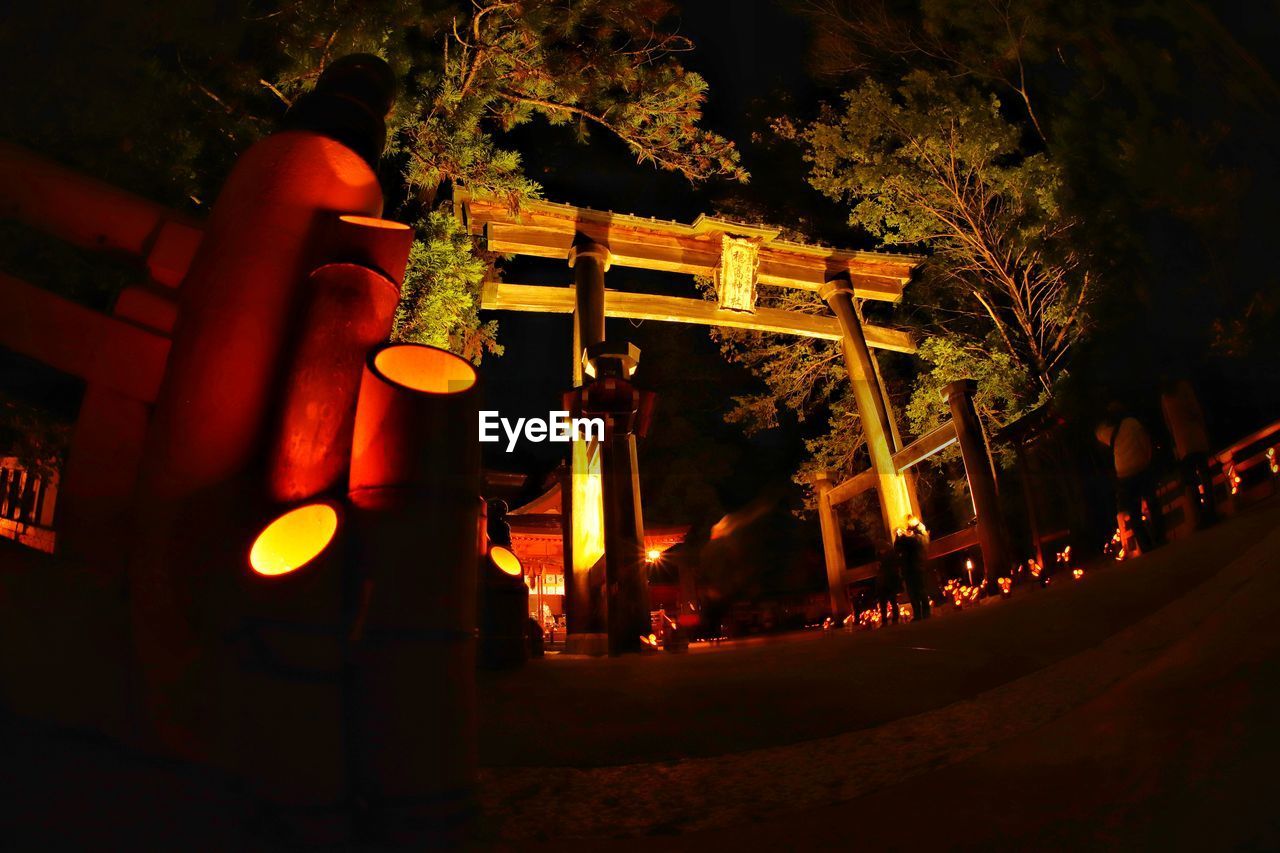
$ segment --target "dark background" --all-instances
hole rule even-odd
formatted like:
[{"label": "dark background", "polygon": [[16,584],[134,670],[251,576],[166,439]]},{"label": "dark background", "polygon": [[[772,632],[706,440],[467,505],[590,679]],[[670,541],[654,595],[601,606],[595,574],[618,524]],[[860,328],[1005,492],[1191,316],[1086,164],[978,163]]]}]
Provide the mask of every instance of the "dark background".
[{"label": "dark background", "polygon": [[[808,70],[810,24],[780,3],[755,0],[730,4],[693,0],[682,5],[681,30],[697,47],[681,60],[710,83],[704,124],[736,142],[752,181],[745,186],[716,182],[694,188],[681,178],[635,162],[624,146],[612,137],[596,133],[587,147],[576,143],[569,128],[551,128],[537,122],[517,130],[510,140],[522,153],[529,175],[543,184],[547,199],[607,210],[684,221],[721,209],[732,196],[745,201],[781,226],[802,221],[814,237],[845,248],[874,248],[866,235],[846,225],[846,211],[809,187],[799,151],[792,145],[774,142],[768,119],[784,113],[804,116],[840,90],[818,84]],[[800,497],[790,479],[804,455],[803,438],[826,421],[822,414],[803,425],[784,411],[779,427],[749,438],[737,427],[722,422],[733,396],[760,390],[762,384],[739,366],[727,363],[704,327],[610,319],[606,334],[633,342],[643,350],[636,382],[660,395],[653,432],[640,448],[647,520],[656,523],[710,524],[719,512],[740,507],[760,495],[781,496],[780,506],[797,506]],[[569,316],[502,313],[498,313],[506,355],[488,359],[482,367],[490,405],[509,417],[544,417],[570,382],[571,332]],[[1251,392],[1251,379],[1202,365],[1201,390],[1219,444],[1274,416],[1275,406]],[[1280,36],[1276,3],[1214,3],[1213,12],[1274,79],[1280,64],[1272,47]],[[1231,154],[1254,175],[1254,189],[1245,199],[1239,217],[1275,220],[1277,172],[1272,136],[1258,133],[1236,145]],[[535,485],[563,457],[563,446],[522,442],[511,455],[492,445],[486,447],[489,468],[530,472]],[[606,276],[608,287],[693,296],[696,290],[690,277],[614,268]],[[503,267],[506,281],[534,284],[568,283],[572,273],[565,264],[518,258]],[[1265,276],[1274,245],[1242,236],[1232,251]],[[1079,357],[1093,375],[1106,379],[1108,360],[1128,358],[1107,348],[1084,349]],[[1160,261],[1177,273],[1179,250],[1176,233],[1166,241]],[[1179,345],[1173,340],[1132,342],[1134,350],[1146,353]],[[1126,390],[1118,386],[1089,388],[1082,396],[1101,397]]]}]

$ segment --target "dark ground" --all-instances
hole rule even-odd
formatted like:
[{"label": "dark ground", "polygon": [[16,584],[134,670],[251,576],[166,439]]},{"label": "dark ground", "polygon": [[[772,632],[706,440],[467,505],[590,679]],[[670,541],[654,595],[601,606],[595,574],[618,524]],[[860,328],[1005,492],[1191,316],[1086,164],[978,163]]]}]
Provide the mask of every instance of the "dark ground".
[{"label": "dark ground", "polygon": [[1047,590],[1027,589],[976,609],[870,633],[808,632],[757,645],[727,646],[706,654],[601,659],[548,657],[514,673],[480,673],[481,761],[486,766],[592,766],[704,756],[802,741],[875,725],[965,699],[1084,650],[1187,593],[1252,544],[1276,523],[1275,513],[1253,512],[1133,562],[1090,569],[1080,583],[1059,575]]},{"label": "dark ground", "polygon": [[[1272,783],[1280,753],[1280,546],[1280,504],[1273,500],[1220,526],[1132,563],[1116,564],[975,610],[868,634],[798,637],[700,654],[616,660],[548,659],[512,675],[482,679],[484,761],[482,843],[510,850],[552,845],[557,849],[822,849],[857,846],[971,848],[1274,848],[1280,840]],[[261,849],[253,805],[232,781],[204,771],[140,756],[105,741],[9,719],[2,744],[0,834],[7,849]]]},{"label": "dark ground", "polygon": [[[1273,529],[1268,538],[1190,594],[1090,651],[968,703],[971,716],[1002,705],[1001,692],[1019,692],[1018,700],[987,719],[991,728],[1009,728],[1002,716],[1023,709],[1035,718],[1036,693],[1069,687],[1068,670],[1103,669],[1119,655],[1147,661],[1084,702],[1046,722],[1034,719],[1019,732],[966,755],[965,737],[950,736],[950,757],[855,797],[808,808],[791,808],[792,792],[781,786],[774,792],[775,808],[758,808],[748,818],[658,841],[665,850],[942,849],[1274,850],[1280,847],[1280,813],[1275,784],[1280,742],[1280,534]],[[556,849],[653,849],[654,837],[603,842],[599,839],[555,842]],[[718,791],[705,799],[713,803],[733,794]]]}]

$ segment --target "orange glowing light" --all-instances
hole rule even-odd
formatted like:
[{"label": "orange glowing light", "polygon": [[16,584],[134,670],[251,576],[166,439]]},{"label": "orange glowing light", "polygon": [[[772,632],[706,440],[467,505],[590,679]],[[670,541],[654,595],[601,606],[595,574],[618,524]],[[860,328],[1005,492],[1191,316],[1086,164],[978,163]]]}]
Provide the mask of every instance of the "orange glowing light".
[{"label": "orange glowing light", "polygon": [[515,577],[522,576],[522,565],[518,557],[508,548],[501,546],[493,546],[489,552],[490,558],[497,567],[506,574]]},{"label": "orange glowing light", "polygon": [[572,546],[573,572],[586,574],[597,563],[604,553],[602,474],[599,443],[586,441],[574,441],[572,449],[571,502]]},{"label": "orange glowing light", "polygon": [[296,508],[275,519],[259,534],[252,546],[249,556],[250,567],[260,575],[269,576],[283,575],[303,567],[324,551],[336,534],[339,519],[336,510],[327,503],[315,503]]},{"label": "orange glowing light", "polygon": [[1078,580],[1082,578],[1084,573],[1083,569],[1077,568],[1072,570],[1073,579]]},{"label": "orange glowing light", "polygon": [[656,549],[649,549],[646,553],[646,560],[651,563],[658,561],[661,557],[663,551]]},{"label": "orange glowing light", "polygon": [[343,215],[338,218],[344,222],[367,227],[398,231],[409,230],[409,226],[405,224],[375,217],[356,215]]},{"label": "orange glowing light", "polygon": [[374,358],[373,365],[376,371],[389,381],[413,390],[433,394],[453,394],[469,390],[477,382],[477,375],[473,365],[452,353],[429,346],[414,344],[402,344],[381,349]]}]

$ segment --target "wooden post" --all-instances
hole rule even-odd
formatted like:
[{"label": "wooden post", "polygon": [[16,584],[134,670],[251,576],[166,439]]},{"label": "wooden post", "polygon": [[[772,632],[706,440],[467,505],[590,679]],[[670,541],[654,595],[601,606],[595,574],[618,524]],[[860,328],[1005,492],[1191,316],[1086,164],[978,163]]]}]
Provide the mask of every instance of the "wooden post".
[{"label": "wooden post", "polygon": [[1035,505],[1035,500],[1030,481],[1032,473],[1031,469],[1030,458],[1020,438],[1014,438],[1015,452],[1019,463],[1021,488],[1027,513],[1035,559],[1041,567],[1045,565],[1038,514]]},{"label": "wooden post", "polygon": [[575,371],[581,370],[583,350],[605,340],[605,284],[604,275],[610,265],[610,254],[608,248],[585,238],[579,238],[569,251],[568,260],[570,267],[574,269],[575,291],[575,330],[578,350],[575,357],[578,366]]},{"label": "wooden post", "polygon": [[349,698],[351,765],[360,799],[367,804],[376,831],[393,846],[417,845],[432,849],[456,849],[473,813],[476,784],[475,610],[478,556],[481,545],[481,452],[474,430],[481,396],[478,374],[470,363],[446,351],[418,344],[386,344],[371,351],[364,366],[354,420],[347,496],[356,539],[350,568],[354,588],[363,589]]},{"label": "wooden post", "polygon": [[819,291],[819,295],[827,302],[839,322],[843,335],[843,351],[873,469],[877,478],[877,489],[887,533],[891,537],[894,529],[903,525],[908,515],[915,511],[910,484],[893,462],[893,429],[886,401],[881,393],[875,369],[853,301],[854,292],[848,273],[842,273],[826,282]]},{"label": "wooden post", "polygon": [[846,566],[841,529],[835,507],[830,501],[829,494],[833,486],[830,472],[824,471],[814,474],[813,483],[815,488],[822,541],[828,580],[832,617],[840,619],[851,610],[843,579]]},{"label": "wooden post", "polygon": [[996,578],[1007,575],[1011,567],[1007,539],[999,508],[996,484],[983,430],[972,402],[972,395],[976,385],[972,380],[958,380],[945,386],[943,394],[950,408],[963,460],[977,523],[977,537],[983,556],[986,585],[997,589]]},{"label": "wooden post", "polygon": [[[628,389],[619,389],[617,406],[608,412],[605,440],[602,447],[601,467],[602,471],[608,623],[608,650],[611,655],[641,650],[641,636],[647,636],[651,631],[647,565],[645,561],[644,528],[634,428],[639,405],[639,395]],[[596,360],[594,367],[601,370],[609,369]],[[629,396],[634,402],[629,404],[622,401]]]}]

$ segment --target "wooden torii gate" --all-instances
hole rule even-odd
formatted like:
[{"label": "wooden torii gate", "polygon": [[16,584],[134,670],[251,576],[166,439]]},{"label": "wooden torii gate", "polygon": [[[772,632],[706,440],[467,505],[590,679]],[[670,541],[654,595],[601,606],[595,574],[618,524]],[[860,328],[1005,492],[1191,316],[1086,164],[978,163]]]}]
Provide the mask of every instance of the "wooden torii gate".
[{"label": "wooden torii gate", "polygon": [[[656,320],[731,327],[841,341],[872,464],[870,484],[877,489],[886,528],[891,531],[919,509],[910,472],[893,461],[903,448],[872,349],[913,352],[916,346],[908,332],[863,323],[855,299],[898,301],[921,257],[911,255],[839,250],[780,239],[781,229],[700,215],[691,225],[542,201],[525,201],[516,212],[502,199],[459,191],[455,196],[455,214],[469,233],[482,237],[489,252],[565,260],[575,269],[572,287],[553,287],[490,282],[485,285],[481,309],[574,314],[573,377],[575,387],[583,383],[585,353],[604,342],[604,317]],[[571,650],[602,653],[602,638],[573,624],[576,613],[581,623],[589,592],[578,585],[597,553],[582,556],[584,543],[590,540],[586,507],[590,494],[573,497],[565,537],[566,569],[571,576],[566,584]],[[607,290],[603,275],[612,265],[713,277],[717,286],[717,301]],[[756,306],[760,285],[816,291],[833,311],[823,316]],[[832,590],[843,590],[843,555],[824,518],[824,547]],[[576,487],[590,461],[575,448],[573,480]],[[639,483],[632,465],[635,512],[639,515]],[[619,544],[605,541],[603,551]]]},{"label": "wooden torii gate", "polygon": [[[980,548],[987,587],[994,587],[998,577],[1006,576],[1011,566],[1010,550],[999,510],[994,471],[985,434],[973,403],[975,385],[972,380],[957,380],[944,386],[943,395],[952,417],[891,455],[890,463],[899,474],[904,474],[920,463],[954,444],[958,444],[964,465],[974,515],[970,523],[954,533],[932,540],[927,546],[927,558],[932,559],[975,546]],[[853,608],[847,592],[850,584],[874,577],[879,567],[878,562],[854,568],[846,565],[836,507],[877,485],[878,475],[874,467],[836,484],[827,471],[813,477],[827,568],[832,611],[841,616]]]}]

